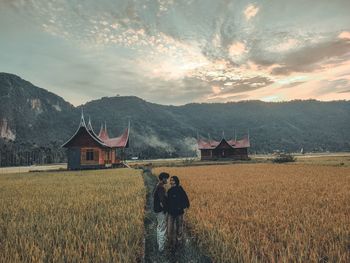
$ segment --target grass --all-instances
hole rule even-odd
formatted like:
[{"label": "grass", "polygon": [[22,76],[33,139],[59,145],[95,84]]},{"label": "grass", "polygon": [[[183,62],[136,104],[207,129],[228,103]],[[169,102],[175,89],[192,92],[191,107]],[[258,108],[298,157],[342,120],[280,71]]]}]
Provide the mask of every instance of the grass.
[{"label": "grass", "polygon": [[157,168],[154,172],[166,171],[173,175],[178,175],[191,200],[191,207],[187,215],[187,220],[193,233],[202,247],[207,250],[215,262],[350,262],[350,168],[313,165],[291,164],[237,164],[231,165],[167,168]]},{"label": "grass", "polygon": [[298,163],[303,164],[321,165],[324,166],[339,166],[350,167],[350,153],[342,155],[335,156],[329,155],[331,156],[297,156],[296,159]]},{"label": "grass", "polygon": [[145,198],[145,190],[140,172],[129,169],[119,169],[117,170],[107,170],[76,172],[44,173],[8,174],[0,175],[0,262],[136,262],[143,254],[143,222]]},{"label": "grass", "polygon": [[[350,167],[350,152],[342,152],[344,153],[338,152],[340,153],[308,153],[303,155],[301,154],[292,154],[295,158],[295,164],[299,165],[300,164],[314,165],[325,166],[339,166]],[[251,155],[251,162],[267,163],[271,163],[272,161],[278,155]]]}]

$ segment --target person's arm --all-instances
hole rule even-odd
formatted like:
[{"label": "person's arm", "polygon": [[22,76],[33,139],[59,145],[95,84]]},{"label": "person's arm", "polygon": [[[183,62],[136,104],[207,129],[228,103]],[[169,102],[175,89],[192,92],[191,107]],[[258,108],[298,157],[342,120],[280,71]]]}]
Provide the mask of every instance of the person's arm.
[{"label": "person's arm", "polygon": [[160,187],[158,190],[158,196],[160,201],[160,205],[164,210],[166,207],[166,198],[165,191],[164,187]]},{"label": "person's arm", "polygon": [[190,203],[187,195],[184,189],[182,189],[183,191],[184,204],[185,208],[189,208],[190,207]]}]

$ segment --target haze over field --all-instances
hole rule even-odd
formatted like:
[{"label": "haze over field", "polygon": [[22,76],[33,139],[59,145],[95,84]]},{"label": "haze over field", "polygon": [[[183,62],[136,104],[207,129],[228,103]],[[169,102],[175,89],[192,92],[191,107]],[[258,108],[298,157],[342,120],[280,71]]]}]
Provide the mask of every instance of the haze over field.
[{"label": "haze over field", "polygon": [[155,0],[138,1],[106,0],[101,1],[35,0],[0,0],[0,71],[17,74],[39,86],[46,88],[76,105],[104,96],[125,95],[137,95],[149,101],[164,104],[181,104],[191,102],[219,102],[258,99],[266,101],[276,101],[312,98],[322,100],[350,99],[350,15],[350,0],[291,1],[271,0],[267,1]]}]

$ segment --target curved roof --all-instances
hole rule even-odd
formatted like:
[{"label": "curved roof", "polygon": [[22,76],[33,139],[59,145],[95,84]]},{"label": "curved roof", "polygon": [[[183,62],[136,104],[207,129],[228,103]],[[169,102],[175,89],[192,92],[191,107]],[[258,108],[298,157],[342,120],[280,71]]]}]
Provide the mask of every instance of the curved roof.
[{"label": "curved roof", "polygon": [[107,131],[106,122],[104,128],[102,124],[101,127],[98,137],[102,140],[104,141],[110,139]]},{"label": "curved roof", "polygon": [[225,142],[233,148],[249,148],[250,146],[250,142],[249,137],[245,137],[244,139],[240,140],[235,140],[233,139],[229,140],[225,140],[224,137],[221,141],[209,140],[200,139],[196,142],[198,143],[198,147],[200,150],[209,149],[216,149],[220,144],[220,143],[224,141]]},{"label": "curved roof", "polygon": [[64,147],[69,147],[69,144],[77,137],[82,133],[85,132],[99,145],[103,147],[109,147],[101,140],[100,140],[94,132],[91,126],[91,121],[89,120],[88,126],[86,125],[83,113],[82,112],[81,119],[81,120],[78,128],[71,138],[61,146]]},{"label": "curved roof", "polygon": [[124,132],[123,134],[118,137],[113,138],[109,138],[106,140],[104,140],[104,143],[110,147],[117,148],[125,148],[129,146],[128,144],[129,142],[129,128],[127,128]]},{"label": "curved roof", "polygon": [[102,125],[99,135],[96,135],[92,127],[90,117],[89,120],[88,125],[86,125],[83,113],[82,112],[81,120],[78,128],[71,138],[61,146],[64,147],[69,147],[69,145],[75,138],[79,137],[82,133],[86,133],[99,145],[103,147],[114,148],[125,148],[129,146],[129,139],[130,125],[129,123],[129,127],[125,130],[123,134],[118,137],[113,138],[109,138],[107,130],[106,123],[104,129]]},{"label": "curved roof", "polygon": [[129,138],[130,124],[129,125],[127,129],[119,136],[118,137],[110,138],[108,134],[106,123],[105,122],[105,126],[102,125],[98,136],[100,140],[101,140],[107,145],[110,147],[115,148],[124,148],[128,147]]},{"label": "curved roof", "polygon": [[102,141],[99,137],[94,131],[92,127],[90,118],[89,116],[88,126],[87,124],[87,129],[89,132],[94,138],[102,143],[103,143],[103,139]]}]

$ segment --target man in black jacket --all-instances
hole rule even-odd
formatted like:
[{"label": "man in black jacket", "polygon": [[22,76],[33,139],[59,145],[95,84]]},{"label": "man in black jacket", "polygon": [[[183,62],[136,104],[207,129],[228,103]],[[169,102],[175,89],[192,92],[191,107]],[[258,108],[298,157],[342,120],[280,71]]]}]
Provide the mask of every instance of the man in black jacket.
[{"label": "man in black jacket", "polygon": [[190,205],[188,197],[186,193],[180,184],[179,178],[177,176],[171,176],[170,181],[171,188],[168,190],[167,195],[168,221],[168,236],[169,244],[170,248],[174,249],[179,243],[182,239],[183,229],[183,219],[184,209],[189,208]]},{"label": "man in black jacket", "polygon": [[154,189],[153,194],[153,208],[157,218],[157,237],[158,249],[161,253],[164,249],[165,244],[166,240],[167,222],[166,217],[167,219],[167,204],[166,195],[165,184],[167,184],[167,179],[169,178],[169,174],[164,172],[163,172],[159,174],[158,179],[159,177],[159,181],[158,183]]}]

